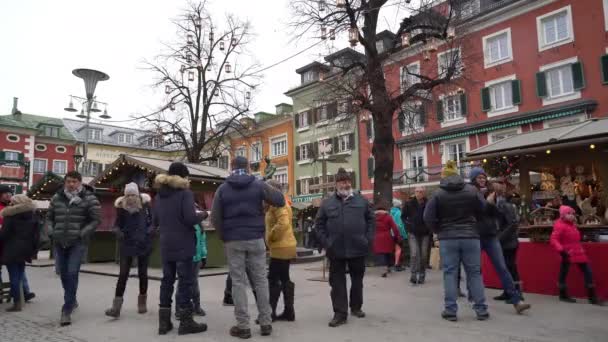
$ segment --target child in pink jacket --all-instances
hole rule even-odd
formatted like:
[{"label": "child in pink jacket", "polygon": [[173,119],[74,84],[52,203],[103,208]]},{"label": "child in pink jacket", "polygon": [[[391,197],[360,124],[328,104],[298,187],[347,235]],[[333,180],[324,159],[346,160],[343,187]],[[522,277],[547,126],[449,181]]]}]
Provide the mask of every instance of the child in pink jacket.
[{"label": "child in pink jacket", "polygon": [[602,305],[601,301],[597,298],[595,288],[593,282],[592,274],[588,259],[581,243],[581,234],[576,225],[575,210],[571,207],[562,205],[559,209],[560,217],[554,222],[553,229],[550,240],[551,245],[561,255],[562,259],[559,277],[559,291],[560,289],[559,299],[564,302],[573,303],[577,301],[568,295],[566,281],[571,263],[577,264],[583,273],[586,287],[587,286],[589,302],[596,305]]}]

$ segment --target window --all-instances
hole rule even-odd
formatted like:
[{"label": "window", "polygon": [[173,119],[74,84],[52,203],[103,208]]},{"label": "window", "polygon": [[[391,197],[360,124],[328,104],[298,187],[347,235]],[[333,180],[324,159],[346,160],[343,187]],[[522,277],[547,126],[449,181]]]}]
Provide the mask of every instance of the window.
[{"label": "window", "polygon": [[258,142],[251,145],[251,162],[258,162],[261,160],[262,152],[262,148],[261,143]]},{"label": "window", "polygon": [[552,69],[546,71],[546,80],[549,92],[548,95],[552,98],[566,95],[570,94],[574,92],[571,65],[566,65]]},{"label": "window", "polygon": [[44,144],[36,144],[35,147],[36,151],[45,151],[47,150],[47,146]]},{"label": "window", "polygon": [[306,143],[298,146],[299,150],[299,159],[300,161],[304,161],[308,160],[312,158],[311,144]]},{"label": "window", "polygon": [[424,166],[424,161],[425,157],[423,149],[417,149],[417,150],[406,151],[407,172],[406,174],[409,180],[413,180],[415,182],[421,182],[425,181]]},{"label": "window", "polygon": [[60,128],[59,127],[51,126],[42,126],[43,130],[43,135],[49,137],[59,137],[59,132]]},{"label": "window", "polygon": [[510,28],[488,36],[483,38],[484,56],[484,63],[486,68],[512,60],[511,35]]},{"label": "window", "polygon": [[334,147],[332,143],[332,139],[322,139],[318,141],[318,150],[320,155],[327,155],[331,154],[334,148]]},{"label": "window", "polygon": [[91,161],[87,161],[82,167],[83,167],[83,171],[87,176],[91,176],[94,177],[100,174],[103,170],[103,164],[96,162]]},{"label": "window", "polygon": [[219,168],[227,170],[229,167],[228,168],[229,160],[229,156],[223,155],[225,156],[221,156],[218,160],[218,166]]},{"label": "window", "polygon": [[11,142],[19,142],[20,140],[20,136],[18,135],[12,134],[8,134],[6,137],[7,140]]},{"label": "window", "polygon": [[382,54],[380,53],[384,52],[384,44],[382,40],[377,40],[375,44],[378,54]]},{"label": "window", "polygon": [[490,142],[493,143],[519,134],[519,133],[518,129],[512,129],[510,130],[500,131],[492,133],[490,137]]},{"label": "window", "polygon": [[479,12],[480,8],[479,0],[472,0],[468,1],[461,2],[463,1],[461,1],[459,6],[460,18],[465,19],[470,17],[474,15]]},{"label": "window", "polygon": [[64,153],[68,150],[63,146],[56,146],[55,149],[56,152],[60,153]]},{"label": "window", "polygon": [[157,137],[148,137],[146,138],[145,139],[145,146],[152,147],[156,147],[160,146],[161,142],[161,139]]},{"label": "window", "polygon": [[322,123],[322,122],[327,120],[328,118],[328,109],[327,105],[324,105],[316,109],[317,113],[317,123]]},{"label": "window", "polygon": [[462,116],[460,96],[458,94],[453,96],[447,96],[443,98],[442,103],[443,101],[444,119],[445,121],[449,121],[461,119],[464,116]]},{"label": "window", "polygon": [[440,77],[445,77],[450,69],[451,68],[455,69],[453,73],[452,77],[457,77],[461,75],[463,66],[460,54],[460,49],[452,49],[439,54],[438,55],[438,72]]},{"label": "window", "polygon": [[446,144],[447,153],[446,157],[446,161],[451,160],[456,161],[457,164],[460,165],[460,161],[464,158],[466,151],[466,143],[463,141],[459,142],[451,143]]},{"label": "window", "polygon": [[287,169],[285,168],[279,168],[281,169],[277,169],[277,170],[273,176],[273,179],[277,181],[283,185],[284,186],[288,184],[288,180]]},{"label": "window", "polygon": [[101,140],[101,132],[103,132],[99,129],[90,129],[92,128],[88,129],[88,139],[90,140],[94,140],[98,141]]},{"label": "window", "polygon": [[310,190],[309,191],[309,186],[312,185],[312,178],[308,178],[306,179],[302,179],[299,181],[300,185],[300,190],[299,194],[304,195],[305,195],[309,194]]},{"label": "window", "polygon": [[[11,160],[18,161],[19,159],[19,152],[9,151],[4,151],[4,159],[7,160]],[[6,164],[9,165],[17,166],[17,164]]]},{"label": "window", "polygon": [[420,103],[405,103],[402,105],[402,109],[398,117],[398,123],[400,131],[406,134],[410,134],[414,132],[419,132],[420,129],[423,128],[425,119],[424,106]]},{"label": "window", "polygon": [[118,143],[132,143],[133,137],[133,135],[132,134],[124,133],[118,133],[117,135],[117,139]]},{"label": "window", "polygon": [[608,0],[603,0],[603,8],[605,24],[605,30],[608,31]]},{"label": "window", "polygon": [[490,86],[490,93],[492,106],[492,110],[500,110],[508,108],[513,107],[512,81],[508,81],[504,82]]},{"label": "window", "polygon": [[47,160],[45,159],[34,159],[33,170],[34,173],[45,173],[47,170]]},{"label": "window", "polygon": [[63,175],[67,173],[67,161],[63,160],[54,160],[53,163],[53,167],[52,172],[53,172],[59,175]]},{"label": "window", "polygon": [[419,83],[419,79],[418,75],[420,74],[420,63],[416,62],[406,66],[402,67],[401,72],[401,89],[403,93],[406,89],[414,84]]},{"label": "window", "polygon": [[309,120],[310,112],[306,111],[306,112],[299,113],[297,120],[298,120],[298,128],[306,128],[310,125]]},{"label": "window", "polygon": [[240,147],[236,149],[236,156],[246,157],[247,153],[246,152],[246,148],[244,147]]},{"label": "window", "polygon": [[315,72],[311,70],[309,71],[308,71],[303,74],[302,75],[302,83],[305,83],[314,81],[316,77],[315,76]]},{"label": "window", "polygon": [[571,6],[568,6],[544,15],[537,18],[537,26],[539,46],[540,51],[574,41],[572,26]]},{"label": "window", "polygon": [[352,149],[350,141],[351,139],[351,134],[346,134],[348,135],[342,135],[337,137],[337,151],[340,152],[346,152],[351,150]]},{"label": "window", "polygon": [[282,156],[287,154],[287,137],[285,136],[281,136],[279,137],[271,138],[270,143],[271,141],[271,157],[275,157]]}]

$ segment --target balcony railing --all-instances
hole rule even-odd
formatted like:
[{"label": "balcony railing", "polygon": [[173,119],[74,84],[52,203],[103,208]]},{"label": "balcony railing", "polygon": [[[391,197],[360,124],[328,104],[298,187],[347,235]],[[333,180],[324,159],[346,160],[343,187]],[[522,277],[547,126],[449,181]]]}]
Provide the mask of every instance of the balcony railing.
[{"label": "balcony railing", "polygon": [[[426,166],[418,168],[414,168],[403,170],[393,172],[393,184],[411,184],[426,183],[439,182],[441,178],[441,172],[445,165],[436,165],[434,166]],[[470,171],[473,165],[461,163],[458,167],[461,176],[468,180]]]},{"label": "balcony railing", "polygon": [[466,21],[477,16],[485,14],[493,11],[503,7],[521,0],[471,0],[469,1],[463,1],[460,6],[460,8],[456,9],[456,18],[461,22]]}]

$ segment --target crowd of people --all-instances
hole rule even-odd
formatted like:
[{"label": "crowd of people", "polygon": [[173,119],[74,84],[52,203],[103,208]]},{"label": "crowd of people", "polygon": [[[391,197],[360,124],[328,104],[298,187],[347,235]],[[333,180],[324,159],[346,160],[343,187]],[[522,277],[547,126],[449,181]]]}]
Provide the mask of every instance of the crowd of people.
[{"label": "crowd of people", "polygon": [[[248,160],[240,156],[232,160],[231,174],[216,191],[210,213],[200,208],[190,187],[188,167],[178,162],[172,163],[167,173],[155,177],[156,198],[140,192],[137,183],[128,183],[124,189],[124,195],[116,199],[115,233],[120,243],[120,270],[111,307],[104,314],[119,319],[131,266],[137,258],[139,285],[137,311],[141,314],[147,313],[148,267],[154,236],[159,234],[163,276],[160,284],[158,333],[164,335],[173,329],[172,308],[175,297],[175,316],[179,320],[178,335],[206,332],[207,324],[194,321],[194,317],[207,315],[201,304],[198,276],[206,261],[206,237],[201,222],[208,218],[224,243],[229,271],[223,301],[225,305],[234,305],[236,324],[228,331],[231,336],[246,339],[252,336],[248,306],[247,288],[252,287],[259,315],[257,321],[262,336],[271,336],[273,321],[295,321],[295,285],[290,276],[290,262],[297,256],[291,205],[278,182],[261,180],[250,174]],[[347,323],[349,315],[363,319],[363,282],[367,260],[371,253],[382,257],[387,269],[381,277],[388,277],[391,272],[403,270],[409,260],[411,285],[425,285],[431,244],[439,247],[443,276],[444,300],[443,319],[457,321],[461,266],[464,267],[468,297],[479,320],[489,319],[481,272],[481,252],[485,251],[500,278],[504,293],[494,299],[513,304],[516,314],[522,314],[531,308],[524,302],[516,260],[518,244],[517,213],[504,183],[500,180],[490,181],[482,168],[474,168],[467,183],[450,160],[443,171],[439,187],[428,200],[423,187],[416,188],[413,197],[403,203],[379,201],[372,206],[352,185],[351,174],[340,168],[335,175],[335,191],[323,200],[314,221],[308,220],[310,231],[328,259],[330,294],[334,314],[328,325],[334,328]],[[64,187],[51,198],[45,225],[37,217],[33,201],[24,195],[12,195],[10,188],[0,185],[0,257],[9,274],[13,304],[7,311],[21,311],[23,303],[34,298],[25,275],[25,263],[30,262],[40,246],[40,234],[46,231],[53,242],[53,251],[64,294],[60,320],[62,326],[71,324],[73,310],[78,307],[77,294],[79,272],[88,241],[101,221],[101,206],[92,188],[83,183],[80,173],[73,171],[65,174]],[[574,262],[583,272],[591,304],[603,304],[596,296],[590,267],[580,240],[572,208],[561,205],[550,243],[562,257],[559,285],[561,301],[572,302],[564,282],[570,266]],[[277,315],[277,305],[282,294],[284,312]],[[347,272],[352,286],[347,290]]]}]

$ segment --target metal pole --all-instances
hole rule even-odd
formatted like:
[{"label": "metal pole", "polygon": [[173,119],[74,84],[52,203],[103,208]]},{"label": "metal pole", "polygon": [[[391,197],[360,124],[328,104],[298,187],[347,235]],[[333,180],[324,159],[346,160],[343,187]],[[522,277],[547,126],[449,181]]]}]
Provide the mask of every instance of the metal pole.
[{"label": "metal pole", "polygon": [[83,151],[83,161],[82,163],[83,167],[83,171],[86,164],[88,151],[89,131],[89,127],[92,103],[94,98],[91,98],[87,100],[87,111],[85,123],[85,139]]}]

